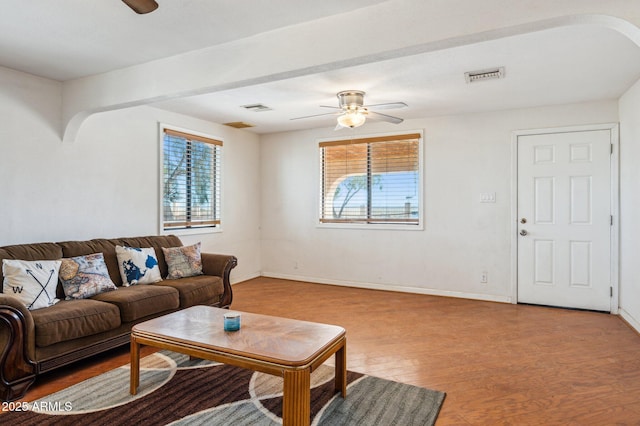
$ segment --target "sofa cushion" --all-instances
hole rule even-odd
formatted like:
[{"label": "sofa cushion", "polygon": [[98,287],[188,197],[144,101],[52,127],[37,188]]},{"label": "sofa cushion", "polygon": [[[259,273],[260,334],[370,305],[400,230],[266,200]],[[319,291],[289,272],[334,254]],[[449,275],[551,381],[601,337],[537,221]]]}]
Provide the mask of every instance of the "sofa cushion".
[{"label": "sofa cushion", "polygon": [[177,309],[180,303],[179,298],[178,291],[171,287],[163,287],[155,285],[141,285],[137,286],[125,287],[120,288],[116,291],[104,293],[94,296],[93,299],[98,301],[111,303],[119,308],[122,323],[129,322],[151,315],[157,314],[166,311]]},{"label": "sofa cushion", "polygon": [[170,287],[175,288],[179,292],[180,306],[181,309],[200,304],[210,305],[219,301],[224,289],[222,278],[217,276],[200,275],[192,277],[176,279],[168,279],[153,285],[155,287]]},{"label": "sofa cushion", "polygon": [[62,301],[48,308],[31,311],[35,326],[35,341],[37,346],[44,347],[57,343],[104,332],[116,328],[121,324],[119,309],[114,305],[89,299],[80,299],[82,300]]}]

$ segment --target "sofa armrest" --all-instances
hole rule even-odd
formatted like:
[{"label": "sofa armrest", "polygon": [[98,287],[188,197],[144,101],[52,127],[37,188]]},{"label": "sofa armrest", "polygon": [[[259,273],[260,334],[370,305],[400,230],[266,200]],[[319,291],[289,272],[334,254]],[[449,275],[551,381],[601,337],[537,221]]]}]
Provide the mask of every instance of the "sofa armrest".
[{"label": "sofa armrest", "polygon": [[227,308],[231,305],[233,296],[230,281],[230,273],[233,268],[237,266],[237,257],[230,255],[226,255],[207,253],[202,253],[201,256],[203,269],[203,273],[206,275],[220,276],[223,280],[224,289],[224,293],[219,304],[221,308]]},{"label": "sofa armrest", "polygon": [[30,312],[19,300],[12,296],[0,293],[0,398],[4,401],[11,401],[22,397],[28,388],[35,380],[36,364],[32,361],[35,357],[35,328],[33,319]]}]

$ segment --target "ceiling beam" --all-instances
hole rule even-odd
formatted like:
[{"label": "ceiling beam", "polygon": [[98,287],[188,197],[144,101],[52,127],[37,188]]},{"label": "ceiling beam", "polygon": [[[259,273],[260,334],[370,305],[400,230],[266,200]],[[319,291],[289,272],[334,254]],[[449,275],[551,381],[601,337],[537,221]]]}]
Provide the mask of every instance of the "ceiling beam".
[{"label": "ceiling beam", "polygon": [[623,0],[568,0],[564,1],[538,0],[533,8],[530,4],[503,0],[465,3],[467,9],[454,7],[450,2],[425,2],[421,0],[393,0],[372,6],[298,25],[292,26],[223,44],[110,72],[63,82],[63,141],[73,142],[85,119],[94,113],[153,103],[159,101],[276,81],[353,66],[397,58],[569,25],[601,25],[621,32],[640,46],[640,3]]}]

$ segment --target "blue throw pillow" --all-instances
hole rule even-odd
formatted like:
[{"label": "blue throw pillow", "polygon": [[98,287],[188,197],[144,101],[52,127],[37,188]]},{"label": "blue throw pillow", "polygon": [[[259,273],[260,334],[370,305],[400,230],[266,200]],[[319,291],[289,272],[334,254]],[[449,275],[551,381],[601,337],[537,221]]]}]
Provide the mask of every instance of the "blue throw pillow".
[{"label": "blue throw pillow", "polygon": [[154,248],[140,248],[116,246],[116,253],[120,272],[124,287],[139,284],[148,284],[158,282],[162,280],[157,258],[155,252]]}]

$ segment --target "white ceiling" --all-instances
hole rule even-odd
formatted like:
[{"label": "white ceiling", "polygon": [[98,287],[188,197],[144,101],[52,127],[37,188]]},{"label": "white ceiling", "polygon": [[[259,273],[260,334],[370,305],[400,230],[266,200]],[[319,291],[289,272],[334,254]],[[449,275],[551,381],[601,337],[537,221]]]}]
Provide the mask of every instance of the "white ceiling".
[{"label": "white ceiling", "polygon": [[[640,77],[640,48],[624,36],[608,28],[584,25],[553,29],[301,77],[153,104],[160,108],[187,114],[215,122],[243,121],[255,125],[250,131],[265,133],[317,127],[333,127],[335,117],[322,117],[292,121],[291,118],[328,112],[318,105],[337,105],[336,92],[347,89],[366,90],[365,103],[371,104],[400,101],[407,103],[409,108],[384,112],[404,119],[610,99],[616,99]],[[0,65],[53,79],[64,81],[146,62],[209,46],[381,2],[368,0],[325,0],[321,1],[283,0],[255,1],[225,0],[158,0],[159,10],[147,15],[136,15],[119,0],[0,0]],[[466,84],[463,72],[505,66],[505,79]],[[273,109],[265,112],[246,111],[241,105],[260,103]]]},{"label": "white ceiling", "polygon": [[[566,27],[386,61],[265,84],[154,104],[161,108],[191,115],[216,122],[244,121],[256,125],[255,132],[264,133],[335,125],[335,117],[330,116],[291,121],[291,118],[329,112],[318,105],[337,105],[336,92],[347,89],[357,89],[366,91],[365,104],[373,104],[400,101],[407,103],[409,108],[382,111],[405,119],[591,101],[617,98],[640,77],[640,48],[624,36],[609,29],[598,27]],[[505,66],[505,78],[466,84],[464,72]],[[245,111],[241,105],[260,103],[272,108],[272,111],[259,112]]]},{"label": "white ceiling", "polygon": [[138,15],[120,0],[0,0],[0,65],[61,81],[104,72],[207,47],[290,25],[301,23],[383,2],[384,0],[203,0],[158,0],[159,8],[150,14]]}]

